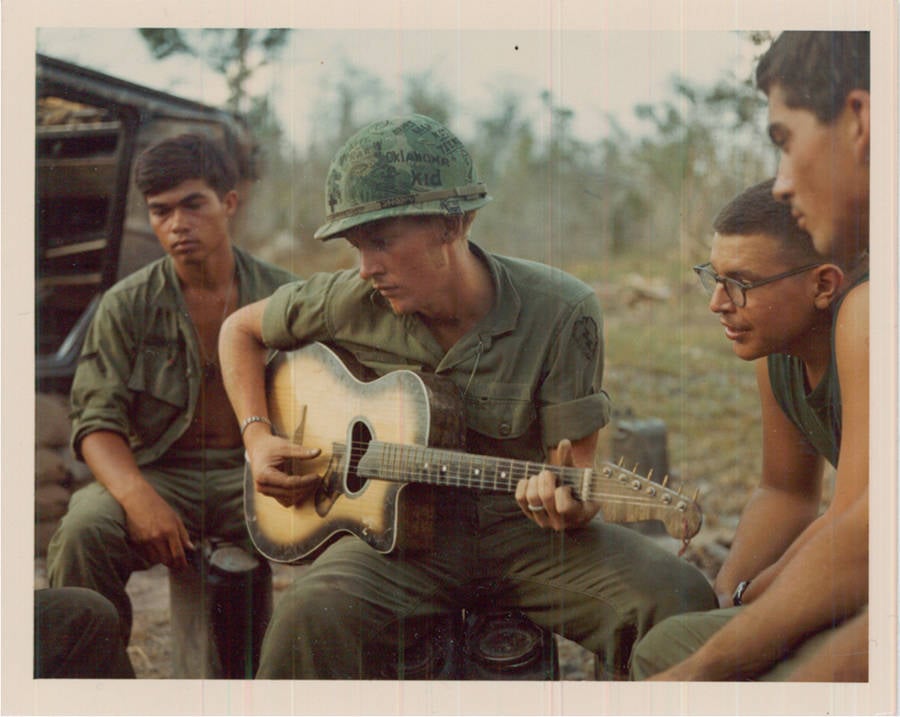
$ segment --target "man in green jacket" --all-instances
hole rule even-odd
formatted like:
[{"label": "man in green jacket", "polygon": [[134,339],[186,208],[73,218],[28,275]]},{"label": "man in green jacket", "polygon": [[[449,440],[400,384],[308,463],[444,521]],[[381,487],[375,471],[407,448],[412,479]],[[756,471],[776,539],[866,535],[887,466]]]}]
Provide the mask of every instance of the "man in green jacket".
[{"label": "man in green jacket", "polygon": [[238,207],[237,172],[234,162],[218,144],[198,135],[183,135],[160,142],[138,157],[135,182],[147,201],[151,226],[167,255],[119,282],[104,294],[85,341],[71,391],[73,451],[89,465],[97,481],[75,493],[48,550],[48,575],[51,587],[86,586],[108,598],[118,610],[123,641],[128,644],[133,611],[124,587],[131,573],[161,563],[176,571],[187,566],[190,553],[205,536],[246,541],[242,504],[243,452],[238,425],[224,391],[217,350],[218,332],[225,318],[239,307],[269,295],[275,288],[295,278],[291,273],[257,260],[232,244],[229,225]]}]

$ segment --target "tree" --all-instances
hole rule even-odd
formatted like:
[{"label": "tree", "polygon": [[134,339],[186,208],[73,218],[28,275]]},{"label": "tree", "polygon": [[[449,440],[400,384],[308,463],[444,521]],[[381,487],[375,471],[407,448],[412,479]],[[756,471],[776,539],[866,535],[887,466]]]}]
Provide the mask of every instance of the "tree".
[{"label": "tree", "polygon": [[643,139],[636,148],[634,168],[639,172],[648,202],[663,222],[654,221],[650,235],[679,233],[689,259],[707,256],[711,223],[716,211],[741,189],[766,177],[770,172],[760,121],[766,104],[749,82],[736,82],[733,78],[720,81],[711,88],[705,89],[680,80],[673,81],[675,99],[652,106],[643,104],[635,109],[638,116],[652,123],[655,133]]},{"label": "tree", "polygon": [[444,89],[435,83],[431,70],[420,74],[405,78],[405,102],[410,112],[428,116],[444,124],[448,124],[450,119],[450,109],[452,105],[452,98]]},{"label": "tree", "polygon": [[291,148],[284,146],[283,131],[266,93],[253,95],[248,88],[260,70],[276,60],[286,45],[291,33],[290,29],[210,29],[142,28],[138,30],[154,57],[160,60],[180,54],[197,58],[224,78],[229,92],[224,108],[239,115],[251,129],[254,140],[254,185],[252,193],[246,198],[253,209],[242,213],[245,218],[252,213],[253,221],[241,222],[241,241],[251,248],[262,248],[272,236],[288,225],[292,174]]},{"label": "tree", "polygon": [[176,54],[187,54],[201,59],[212,69],[225,77],[229,92],[226,108],[237,113],[245,113],[250,109],[247,85],[252,76],[278,56],[283,49],[292,31],[284,28],[264,29],[249,29],[245,28],[188,30],[173,28],[139,28],[139,32],[156,59],[163,59]]}]

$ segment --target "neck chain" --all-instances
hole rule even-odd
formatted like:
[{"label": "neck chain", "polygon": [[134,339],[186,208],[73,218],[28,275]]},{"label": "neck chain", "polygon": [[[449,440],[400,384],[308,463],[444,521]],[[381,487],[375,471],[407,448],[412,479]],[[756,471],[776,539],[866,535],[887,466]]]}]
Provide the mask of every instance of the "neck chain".
[{"label": "neck chain", "polygon": [[[202,338],[199,333],[196,326],[192,320],[191,322],[199,348],[202,367],[201,370],[205,380],[212,380],[217,376],[219,367],[218,356],[217,350],[214,351],[212,357],[207,356],[203,343]],[[235,282],[236,274],[236,268],[235,268],[225,295],[222,313],[217,330],[217,336],[222,324],[226,318],[231,297]]]}]

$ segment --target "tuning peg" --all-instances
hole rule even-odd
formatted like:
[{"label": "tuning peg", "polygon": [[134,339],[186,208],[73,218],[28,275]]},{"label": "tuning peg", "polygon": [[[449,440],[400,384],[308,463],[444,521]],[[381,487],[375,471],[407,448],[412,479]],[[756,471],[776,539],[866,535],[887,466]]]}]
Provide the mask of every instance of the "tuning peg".
[{"label": "tuning peg", "polygon": [[698,500],[700,493],[700,488],[697,488],[694,495],[692,499],[692,501],[696,503]]},{"label": "tuning peg", "polygon": [[652,481],[653,472],[653,468],[651,468],[648,473],[646,477],[646,478],[648,481]]},{"label": "tuning peg", "polygon": [[637,473],[639,463],[635,463],[634,467],[631,470],[632,473]]},{"label": "tuning peg", "polygon": [[624,459],[625,459],[624,455],[622,456],[621,456],[617,463],[618,468],[619,467],[622,467],[624,463]]},{"label": "tuning peg", "polygon": [[666,487],[668,483],[669,479],[669,475],[665,475],[662,481],[661,485],[664,487]]}]

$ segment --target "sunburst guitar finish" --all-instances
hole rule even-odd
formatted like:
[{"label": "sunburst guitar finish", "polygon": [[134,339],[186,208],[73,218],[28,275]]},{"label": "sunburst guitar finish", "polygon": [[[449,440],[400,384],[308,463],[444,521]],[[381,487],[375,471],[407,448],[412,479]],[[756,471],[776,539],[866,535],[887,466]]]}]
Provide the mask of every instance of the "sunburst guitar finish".
[{"label": "sunburst guitar finish", "polygon": [[320,457],[285,469],[292,473],[317,473],[323,478],[313,498],[289,508],[258,492],[248,466],[244,482],[245,514],[251,538],[261,553],[273,561],[295,563],[313,556],[339,536],[350,533],[383,553],[402,547],[425,549],[431,544],[436,488],[445,486],[514,493],[517,482],[546,468],[554,472],[559,483],[571,486],[575,497],[599,502],[604,519],[610,522],[661,521],[671,535],[686,542],[700,529],[703,514],[695,501],[622,467],[604,461],[592,469],[554,466],[464,453],[464,405],[458,390],[449,380],[401,369],[371,380],[359,365],[337,350],[319,343],[312,343],[294,351],[278,354],[269,367],[267,379],[269,414],[277,433],[307,447],[321,449]]}]

